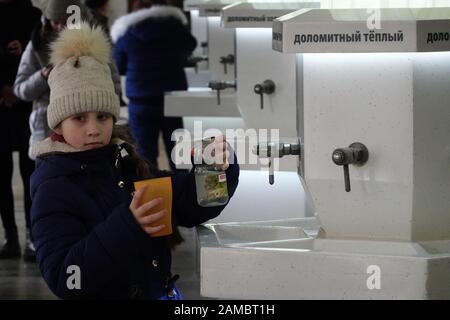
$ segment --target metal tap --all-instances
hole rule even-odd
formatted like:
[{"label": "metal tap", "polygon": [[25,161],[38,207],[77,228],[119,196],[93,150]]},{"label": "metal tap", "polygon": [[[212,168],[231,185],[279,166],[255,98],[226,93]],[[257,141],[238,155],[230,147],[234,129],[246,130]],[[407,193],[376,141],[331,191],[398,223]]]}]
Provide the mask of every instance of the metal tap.
[{"label": "metal tap", "polygon": [[206,56],[192,56],[188,58],[187,61],[189,65],[194,65],[195,71],[197,74],[198,72],[198,63],[204,61],[208,61],[208,57]]},{"label": "metal tap", "polygon": [[220,105],[220,91],[228,88],[232,88],[236,89],[237,87],[237,85],[235,81],[231,82],[221,81],[210,81],[208,85],[212,90],[216,90],[217,92],[217,105]]},{"label": "metal tap", "polygon": [[207,55],[208,43],[207,41],[202,41],[200,44],[201,47],[203,52],[203,55]]},{"label": "metal tap", "polygon": [[220,57],[220,63],[224,65],[224,74],[227,74],[227,65],[230,64],[234,64],[235,62],[235,56],[232,54],[228,54],[230,55]]},{"label": "metal tap", "polygon": [[260,105],[261,111],[264,107],[264,94],[270,95],[270,94],[274,93],[275,89],[275,84],[271,79],[270,81],[269,79],[264,81],[260,84],[256,84],[254,87],[254,92],[259,95],[260,95]]},{"label": "metal tap", "polygon": [[339,148],[334,150],[332,154],[332,161],[337,165],[342,165],[344,169],[345,192],[351,192],[349,169],[349,164],[359,165],[360,166],[364,165],[367,161],[369,157],[369,152],[367,148],[364,144],[358,142],[354,142],[348,148]]},{"label": "metal tap", "polygon": [[284,156],[292,155],[301,156],[301,147],[300,143],[281,143],[267,142],[269,143],[258,144],[253,148],[253,153],[260,157],[269,158],[269,182],[272,186],[274,183],[274,175],[273,160],[276,158],[281,158]]}]

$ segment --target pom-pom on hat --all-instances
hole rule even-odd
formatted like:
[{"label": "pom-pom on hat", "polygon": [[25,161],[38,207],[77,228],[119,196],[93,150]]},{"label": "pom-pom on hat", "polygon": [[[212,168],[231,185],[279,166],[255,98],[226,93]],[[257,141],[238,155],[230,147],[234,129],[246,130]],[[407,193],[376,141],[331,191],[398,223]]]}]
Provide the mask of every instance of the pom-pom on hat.
[{"label": "pom-pom on hat", "polygon": [[118,120],[120,113],[120,105],[119,98],[115,92],[110,67],[111,47],[101,27],[91,27],[88,23],[83,22],[80,29],[64,29],[51,46],[51,62],[54,67],[49,76],[48,82],[50,89],[50,101],[47,112],[48,125],[52,130],[61,122],[71,116],[86,112],[106,112],[112,114]]}]

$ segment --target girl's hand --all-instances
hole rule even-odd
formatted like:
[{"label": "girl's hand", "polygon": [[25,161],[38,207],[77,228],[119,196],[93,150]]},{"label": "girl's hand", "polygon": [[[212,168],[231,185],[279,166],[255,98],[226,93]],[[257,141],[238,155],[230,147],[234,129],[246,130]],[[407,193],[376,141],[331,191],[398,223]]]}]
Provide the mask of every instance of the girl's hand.
[{"label": "girl's hand", "polygon": [[167,214],[167,210],[162,210],[156,213],[148,215],[149,210],[155,207],[163,202],[163,198],[156,198],[150,201],[139,206],[142,197],[147,187],[145,185],[144,187],[136,191],[130,204],[129,208],[133,215],[135,219],[141,227],[147,234],[151,235],[159,231],[165,227],[165,225],[160,225],[152,227],[151,224],[159,220],[166,214]]},{"label": "girl's hand", "polygon": [[224,135],[220,135],[215,138],[212,143],[208,144],[203,151],[203,158],[207,164],[215,164],[215,167],[219,169],[224,170],[228,169],[229,165],[228,161],[230,154],[228,150],[228,144]]},{"label": "girl's hand", "polygon": [[53,67],[52,65],[47,65],[47,66],[41,69],[41,73],[43,78],[46,80],[48,80],[50,72],[52,71]]}]

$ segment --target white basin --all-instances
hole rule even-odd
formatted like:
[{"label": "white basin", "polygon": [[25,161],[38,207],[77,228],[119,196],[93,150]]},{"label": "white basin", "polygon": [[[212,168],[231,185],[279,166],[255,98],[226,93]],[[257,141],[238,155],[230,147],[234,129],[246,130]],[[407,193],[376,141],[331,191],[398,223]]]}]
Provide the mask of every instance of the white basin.
[{"label": "white basin", "polygon": [[[298,232],[301,225],[309,225],[312,231],[317,225],[313,218],[287,220],[291,227],[282,226],[282,221],[216,224],[199,230],[201,294],[208,297],[231,299],[450,299],[450,240],[419,242],[383,241],[352,239],[319,239],[304,235],[294,239],[288,237]],[[373,285],[376,276],[379,287]]]},{"label": "white basin", "polygon": [[242,226],[257,227],[285,227],[301,229],[304,236],[297,237],[295,238],[299,238],[305,236],[314,238],[317,237],[318,231],[320,227],[319,220],[315,217],[304,217],[302,218],[290,218],[270,220],[254,221],[231,222],[210,224],[205,224],[206,227],[213,226],[217,228],[229,226],[244,227]]},{"label": "white basin", "polygon": [[229,89],[221,91],[220,96],[220,105],[217,104],[217,93],[208,88],[191,88],[187,91],[176,91],[165,94],[165,101],[164,112],[165,116],[196,117],[239,117],[241,116],[236,103],[236,96],[235,91]]},{"label": "white basin", "polygon": [[219,245],[228,245],[238,243],[269,241],[291,239],[295,239],[307,237],[302,228],[298,227],[287,227],[247,225],[222,225],[218,224],[208,226],[215,234]]},{"label": "white basin", "polygon": [[[427,250],[417,243],[407,242],[372,241],[368,240],[355,240],[333,239],[289,239],[281,241],[274,241],[246,243],[240,245],[241,247],[254,248],[279,249],[285,249],[332,253],[359,254],[385,255],[404,256],[422,256],[428,254]],[[448,250],[450,253],[450,248]]]}]

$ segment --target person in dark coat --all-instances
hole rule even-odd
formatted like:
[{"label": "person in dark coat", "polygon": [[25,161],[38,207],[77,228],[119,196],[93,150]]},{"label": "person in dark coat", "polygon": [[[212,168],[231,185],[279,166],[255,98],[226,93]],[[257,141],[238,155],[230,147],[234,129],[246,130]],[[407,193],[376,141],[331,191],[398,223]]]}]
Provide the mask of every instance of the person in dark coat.
[{"label": "person in dark coat", "polygon": [[90,12],[97,24],[103,28],[105,32],[109,35],[110,31],[109,26],[108,9],[109,11],[109,0],[84,0],[84,4],[89,8]]},{"label": "person in dark coat", "polygon": [[[81,29],[64,30],[52,46],[52,62],[54,67],[49,76],[50,100],[47,113],[48,123],[54,132],[50,137],[33,145],[32,150],[38,160],[31,181],[33,202],[32,211],[32,226],[40,270],[50,289],[59,297],[65,299],[176,299],[181,296],[174,283],[177,277],[171,274],[170,236],[151,237],[164,226],[150,226],[148,223],[157,222],[168,212],[162,211],[148,215],[148,210],[160,203],[162,199],[155,199],[140,205],[143,188],[134,192],[133,181],[145,178],[163,176],[161,172],[151,170],[147,163],[138,157],[132,145],[119,139],[113,130],[113,124],[120,114],[119,99],[114,90],[108,65],[108,41],[99,28],[92,28],[87,24],[82,24]],[[174,225],[192,227],[218,216],[225,206],[202,207],[197,204],[194,172],[169,174],[172,184],[172,221]],[[226,172],[228,190],[231,197],[238,184],[239,166],[228,161],[230,155],[225,140],[218,137],[215,142],[217,149],[216,156],[226,161],[216,164]]]},{"label": "person in dark coat", "polygon": [[[158,140],[159,132],[162,131],[166,151],[170,160],[174,143],[171,139],[172,131],[183,127],[182,118],[178,117],[164,117],[164,93],[169,91],[186,90],[187,86],[186,74],[183,67],[187,57],[191,55],[197,44],[196,40],[191,34],[186,25],[187,19],[181,10],[175,7],[166,5],[164,0],[137,0],[133,2],[135,11],[116,20],[111,29],[111,37],[115,44],[114,57],[120,74],[126,75],[126,94],[129,99],[129,125],[138,147],[138,153],[156,166],[158,154]],[[169,161],[172,172],[176,169],[173,161]]]},{"label": "person in dark coat", "polygon": [[25,260],[32,262],[35,258],[35,253],[30,232],[30,213],[31,203],[29,181],[31,174],[34,169],[34,163],[28,156],[28,150],[30,135],[28,121],[32,108],[31,104],[20,99],[13,93],[13,85],[23,51],[30,38],[31,32],[35,24],[39,21],[40,11],[32,6],[29,0],[2,0],[0,6],[0,132],[3,142],[0,151],[0,212],[5,234],[6,241],[0,250],[0,259],[20,257],[21,251],[15,217],[14,199],[12,185],[13,163],[13,151],[18,151],[20,172],[23,181],[25,218],[26,226],[26,238],[24,256]]}]

